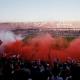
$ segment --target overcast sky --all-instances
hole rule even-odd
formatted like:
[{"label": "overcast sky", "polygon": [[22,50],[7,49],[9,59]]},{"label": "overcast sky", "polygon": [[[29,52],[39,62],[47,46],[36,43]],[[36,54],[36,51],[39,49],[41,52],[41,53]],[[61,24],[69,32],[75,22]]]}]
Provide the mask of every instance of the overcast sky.
[{"label": "overcast sky", "polygon": [[55,20],[59,21],[72,20],[76,20],[80,21],[80,0],[0,0],[0,22],[6,22],[11,21],[9,22],[22,21],[51,21]]}]

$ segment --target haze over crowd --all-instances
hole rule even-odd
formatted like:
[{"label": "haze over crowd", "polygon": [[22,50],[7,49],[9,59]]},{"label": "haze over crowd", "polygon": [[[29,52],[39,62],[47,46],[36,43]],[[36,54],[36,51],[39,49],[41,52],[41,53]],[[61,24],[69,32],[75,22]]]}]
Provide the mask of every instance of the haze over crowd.
[{"label": "haze over crowd", "polygon": [[[27,39],[26,39],[25,43],[20,37],[15,35],[11,32],[7,31],[9,32],[5,32],[5,33],[3,32],[1,33],[0,40],[4,41],[3,42],[0,47],[1,54],[1,55],[4,54],[2,55],[6,54],[5,58],[6,57],[9,57],[15,55],[20,55],[20,57],[26,60],[36,60],[41,59],[39,60],[47,61],[51,60],[52,61],[58,58],[62,61],[64,61],[68,58],[75,59],[75,60],[79,60],[80,58],[80,45],[79,47],[80,43],[80,38],[75,39],[70,42],[68,42],[65,38],[61,37],[55,38],[53,37],[49,34],[48,33],[39,35],[34,37],[35,38]],[[2,48],[3,50],[2,52],[1,50]],[[2,35],[3,33],[3,37]]]}]

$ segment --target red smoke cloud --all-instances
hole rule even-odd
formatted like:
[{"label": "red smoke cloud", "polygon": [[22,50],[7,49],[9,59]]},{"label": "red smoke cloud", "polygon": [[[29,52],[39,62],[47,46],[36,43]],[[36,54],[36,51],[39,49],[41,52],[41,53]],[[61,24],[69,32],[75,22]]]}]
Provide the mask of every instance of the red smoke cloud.
[{"label": "red smoke cloud", "polygon": [[21,51],[24,44],[22,41],[14,41],[16,42],[8,43],[5,47],[5,51],[3,52],[5,52],[7,57],[14,55],[22,54],[21,53]]},{"label": "red smoke cloud", "polygon": [[57,58],[58,58],[62,61],[64,61],[68,58],[67,57],[75,58],[73,59],[78,59],[80,56],[80,39],[72,40],[74,41],[70,42],[70,45],[68,41],[63,38],[52,38],[51,35],[47,34],[48,35],[44,35],[38,36],[34,38],[33,38],[29,41],[27,42],[29,43],[26,43],[22,41],[16,41],[9,44],[5,46],[5,51],[4,51],[7,55],[7,57],[14,55],[18,55],[18,53],[21,57],[22,58],[28,60],[40,60],[38,59],[42,60],[47,61],[51,60],[52,61]]},{"label": "red smoke cloud", "polygon": [[68,56],[69,56],[74,59],[78,59],[76,60],[80,59],[80,38],[73,40],[70,44],[70,45],[67,50],[68,52],[67,51]]}]

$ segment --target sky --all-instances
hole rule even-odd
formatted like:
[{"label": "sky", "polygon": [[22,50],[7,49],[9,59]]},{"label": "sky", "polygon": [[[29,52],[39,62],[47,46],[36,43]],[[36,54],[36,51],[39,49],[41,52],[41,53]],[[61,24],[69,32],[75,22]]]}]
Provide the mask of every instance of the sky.
[{"label": "sky", "polygon": [[72,21],[77,20],[75,21],[80,21],[80,0],[0,0],[0,22],[19,22],[34,21],[69,21],[67,20],[71,21],[70,20]]}]

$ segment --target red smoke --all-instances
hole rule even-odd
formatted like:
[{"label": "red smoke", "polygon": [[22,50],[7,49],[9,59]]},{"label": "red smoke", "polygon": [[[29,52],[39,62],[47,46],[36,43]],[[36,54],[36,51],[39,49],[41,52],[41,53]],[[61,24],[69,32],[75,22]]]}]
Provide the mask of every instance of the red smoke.
[{"label": "red smoke", "polygon": [[14,41],[16,42],[8,43],[5,47],[5,52],[7,57],[14,55],[16,55],[21,54],[21,50],[23,46],[24,45],[22,41]]},{"label": "red smoke", "polygon": [[67,51],[68,56],[70,56],[72,58],[77,60],[80,59],[80,38],[73,40],[70,44],[70,45],[67,50],[68,52]]},{"label": "red smoke", "polygon": [[6,53],[7,57],[14,55],[18,55],[18,53],[21,57],[22,58],[28,60],[37,60],[41,59],[39,60],[50,61],[48,60],[52,61],[57,58],[58,58],[62,61],[64,61],[68,58],[67,57],[75,58],[73,59],[78,59],[80,56],[80,39],[73,40],[69,45],[69,42],[63,38],[52,38],[51,35],[47,34],[48,35],[44,35],[38,36],[34,38],[33,38],[29,41],[27,42],[29,43],[26,43],[22,41],[17,41],[10,43],[9,44],[5,46],[5,50],[4,52]]}]

